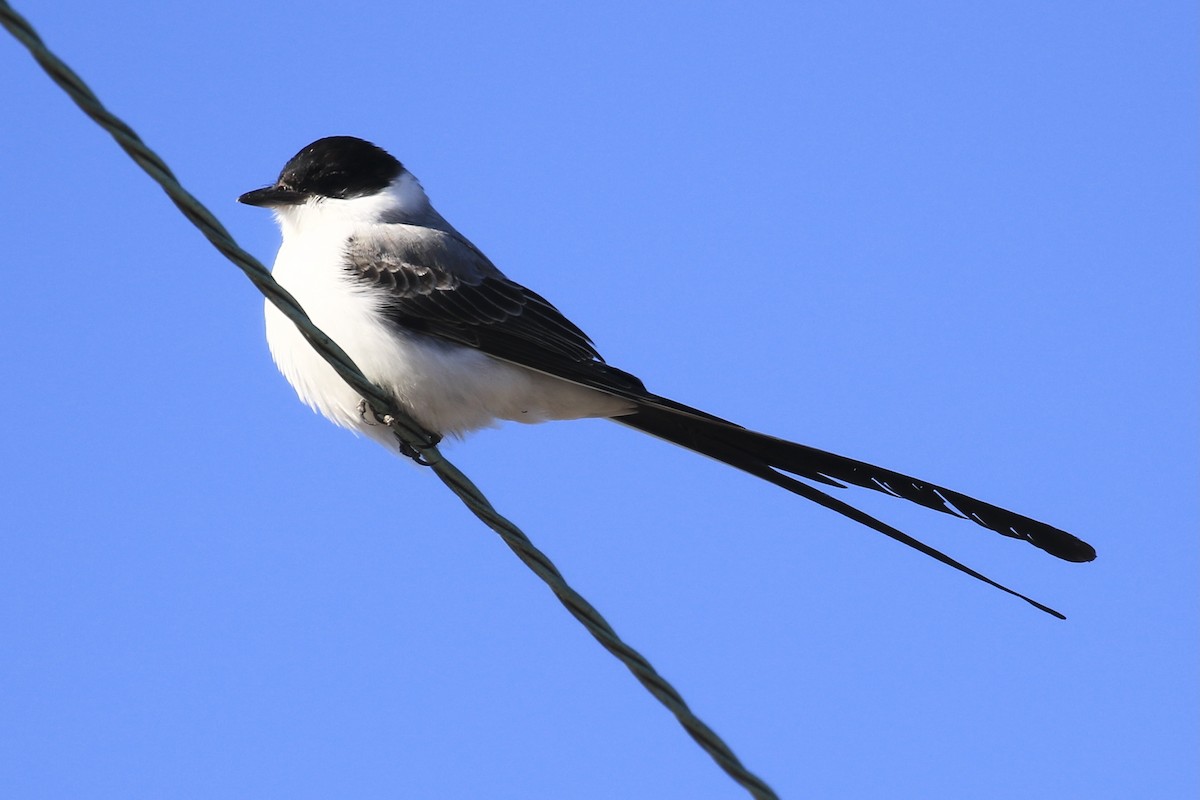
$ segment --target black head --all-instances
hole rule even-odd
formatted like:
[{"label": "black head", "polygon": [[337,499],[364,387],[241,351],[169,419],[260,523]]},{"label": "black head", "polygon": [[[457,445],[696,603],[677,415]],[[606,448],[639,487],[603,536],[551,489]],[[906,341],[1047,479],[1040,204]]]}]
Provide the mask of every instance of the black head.
[{"label": "black head", "polygon": [[238,198],[241,203],[259,206],[292,205],[302,203],[311,196],[346,199],[373,194],[387,187],[403,170],[402,164],[381,148],[358,138],[347,136],[335,136],[320,139],[305,147],[287,162],[274,185],[249,192]]}]

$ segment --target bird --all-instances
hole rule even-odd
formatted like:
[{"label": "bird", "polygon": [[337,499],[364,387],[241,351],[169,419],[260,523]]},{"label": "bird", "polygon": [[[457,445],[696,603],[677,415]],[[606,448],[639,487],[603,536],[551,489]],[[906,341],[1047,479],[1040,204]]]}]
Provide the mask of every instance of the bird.
[{"label": "bird", "polygon": [[[1064,615],[992,579],[821,489],[859,487],[874,490],[970,521],[1006,537],[1022,540],[1068,562],[1090,562],[1097,556],[1094,547],[1064,530],[929,482],[854,459],[761,433],[649,391],[640,379],[605,362],[590,338],[545,298],[509,278],[435,209],[416,177],[385,149],[354,136],[329,136],[310,143],[287,161],[274,183],[242,194],[238,202],[271,210],[283,237],[272,271],[274,279],[298,301],[314,323],[349,355],[362,373],[437,441],[447,435],[458,437],[504,420],[526,423],[603,417],[717,460],[826,507],[1059,618]],[[303,402],[336,424],[420,461],[420,454],[402,442],[356,390],[346,383],[272,302],[265,303],[266,339],[275,364]]]}]

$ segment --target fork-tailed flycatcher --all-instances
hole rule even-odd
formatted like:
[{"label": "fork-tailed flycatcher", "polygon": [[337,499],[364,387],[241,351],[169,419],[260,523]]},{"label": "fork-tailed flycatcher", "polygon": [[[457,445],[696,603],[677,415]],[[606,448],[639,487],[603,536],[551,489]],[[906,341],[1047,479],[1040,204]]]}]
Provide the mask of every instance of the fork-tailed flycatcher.
[{"label": "fork-tailed flycatcher", "polygon": [[[433,208],[416,178],[385,150],[355,137],[337,136],[316,140],[288,161],[274,184],[242,195],[239,202],[271,209],[282,229],[283,240],[272,272],[277,280],[377,386],[430,433],[459,435],[507,419],[526,423],[593,417],[608,418],[723,462],[825,506],[1061,618],[1059,613],[986,577],[955,560],[807,483],[844,488],[845,483],[873,489],[960,517],[1074,563],[1093,560],[1094,548],[1065,531],[936,485],[866,463],[765,435],[649,392],[638,378],[606,364],[588,337],[544,298],[509,279]],[[277,366],[304,402],[337,424],[397,449],[398,443],[390,428],[365,409],[364,401],[307,342],[293,324],[269,302],[265,305],[267,341]]]}]

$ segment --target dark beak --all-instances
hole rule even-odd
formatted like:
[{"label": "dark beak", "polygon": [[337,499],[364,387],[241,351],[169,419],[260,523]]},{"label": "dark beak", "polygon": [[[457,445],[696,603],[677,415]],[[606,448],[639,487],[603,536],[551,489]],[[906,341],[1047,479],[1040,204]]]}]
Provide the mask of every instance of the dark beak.
[{"label": "dark beak", "polygon": [[303,204],[307,198],[308,194],[274,185],[246,192],[238,198],[238,202],[249,205],[261,207],[270,207]]}]

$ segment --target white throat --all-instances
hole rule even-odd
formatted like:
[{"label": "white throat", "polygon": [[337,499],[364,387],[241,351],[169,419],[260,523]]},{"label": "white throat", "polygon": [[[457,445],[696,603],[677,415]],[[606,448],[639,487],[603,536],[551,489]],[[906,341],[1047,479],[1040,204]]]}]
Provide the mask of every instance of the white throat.
[{"label": "white throat", "polygon": [[388,187],[374,194],[346,199],[311,197],[302,204],[276,207],[273,211],[286,241],[297,236],[321,231],[323,235],[335,235],[342,230],[386,222],[420,220],[430,212],[431,208],[428,198],[417,179],[405,169]]}]

